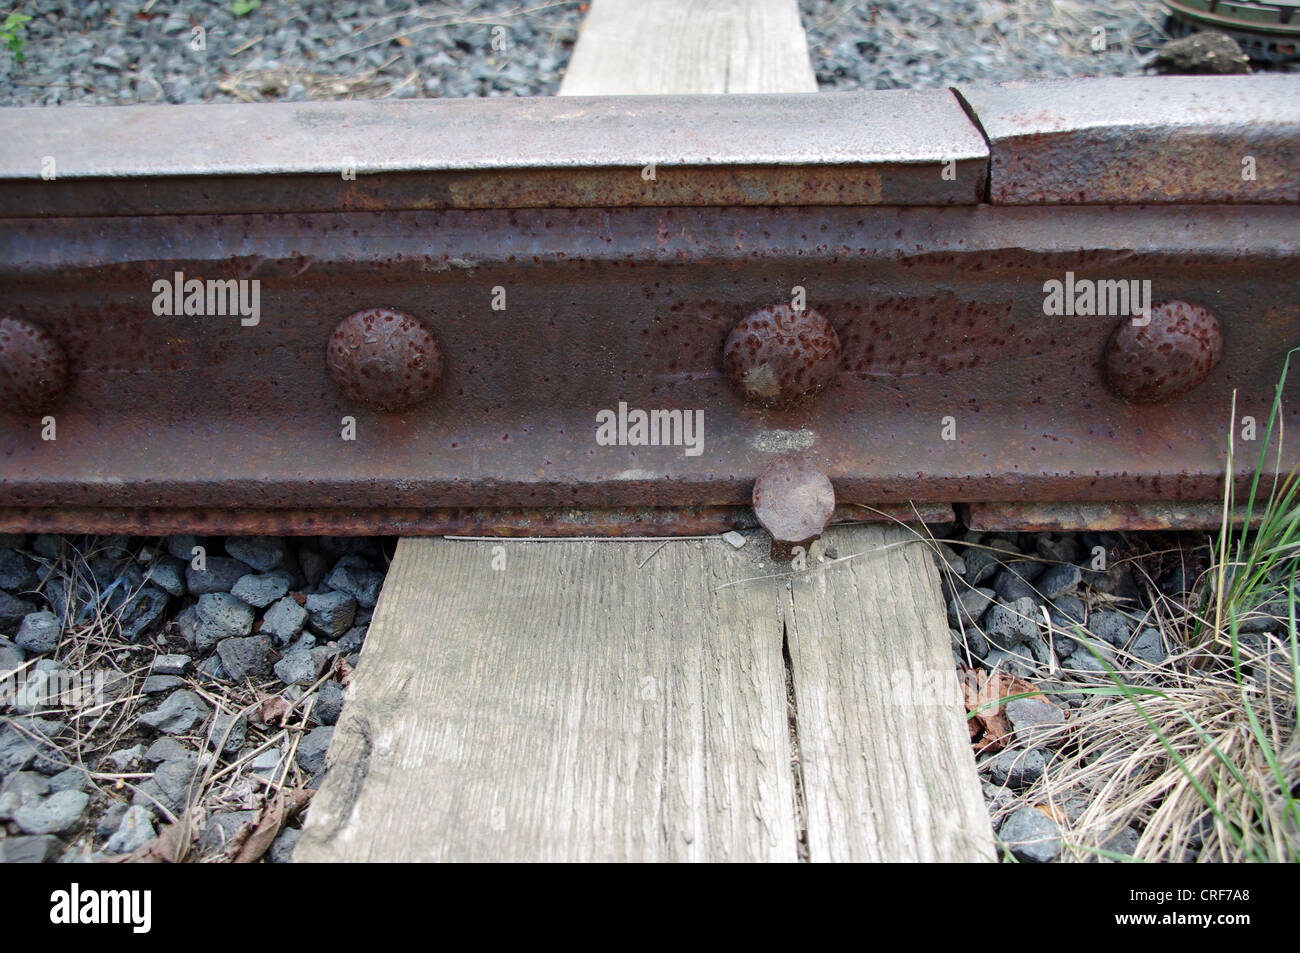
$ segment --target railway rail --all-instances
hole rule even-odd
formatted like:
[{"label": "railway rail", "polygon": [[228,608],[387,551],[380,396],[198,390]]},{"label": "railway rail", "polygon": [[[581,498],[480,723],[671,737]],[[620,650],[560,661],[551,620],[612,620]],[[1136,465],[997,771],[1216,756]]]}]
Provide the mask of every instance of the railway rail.
[{"label": "railway rail", "polygon": [[[1217,516],[1229,428],[1264,430],[1286,353],[1300,342],[1300,101],[1293,77],[1082,79],[938,91],[0,110],[0,531],[49,531],[632,535],[710,532],[751,523],[755,480],[792,459],[830,479],[837,518],[936,517],[958,504],[981,527],[1197,525]],[[1300,425],[1293,384],[1287,385],[1283,427]],[[1300,456],[1285,444],[1271,465],[1289,472]],[[1235,477],[1244,489],[1256,443]]]}]

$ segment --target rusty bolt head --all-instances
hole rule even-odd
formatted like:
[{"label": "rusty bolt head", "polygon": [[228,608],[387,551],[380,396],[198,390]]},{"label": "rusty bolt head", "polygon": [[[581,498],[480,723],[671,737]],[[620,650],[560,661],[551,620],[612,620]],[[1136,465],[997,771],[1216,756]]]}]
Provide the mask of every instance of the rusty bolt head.
[{"label": "rusty bolt head", "polygon": [[778,409],[791,407],[816,394],[831,382],[839,367],[841,346],[834,328],[823,316],[811,309],[796,311],[789,305],[782,304],[761,309],[745,317],[733,327],[724,345],[723,366],[734,387],[746,399],[759,405]]},{"label": "rusty bolt head", "polygon": [[835,503],[833,487],[828,477],[816,467],[804,461],[782,458],[769,465],[756,480],[752,497],[755,513],[760,523],[772,536],[771,554],[775,561],[787,562],[793,558],[795,546],[806,550],[824,531],[833,513]]},{"label": "rusty bolt head", "polygon": [[21,319],[0,317],[0,411],[15,410],[21,413],[42,413],[55,409],[66,394],[70,376],[66,355],[57,340],[42,328]]},{"label": "rusty bolt head", "polygon": [[429,398],[441,378],[443,363],[440,347],[432,334],[416,319],[402,312],[387,308],[372,308],[350,315],[337,325],[329,341],[327,359],[331,376],[346,396],[357,403],[382,411],[401,411],[418,406]]},{"label": "rusty bolt head", "polygon": [[1116,328],[1107,345],[1104,360],[1104,370],[1109,387],[1130,402],[1146,404],[1166,401],[1191,391],[1205,379],[1219,361],[1222,351],[1222,334],[1218,320],[1207,308],[1183,301],[1167,301],[1151,307],[1149,324],[1137,325],[1128,317]]}]

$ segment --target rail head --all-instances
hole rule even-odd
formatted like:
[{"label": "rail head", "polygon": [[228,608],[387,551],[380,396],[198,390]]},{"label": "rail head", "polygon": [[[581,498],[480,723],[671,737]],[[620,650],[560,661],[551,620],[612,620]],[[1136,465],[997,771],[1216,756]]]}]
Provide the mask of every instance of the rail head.
[{"label": "rail head", "polygon": [[987,173],[988,148],[950,90],[864,93],[541,98],[122,107],[0,110],[0,216],[494,208],[747,205],[968,204],[980,200]]},{"label": "rail head", "polygon": [[0,109],[0,217],[656,206],[774,206],[1006,204],[1293,203],[1300,199],[1300,80],[1287,76],[1110,78],[960,87],[955,90],[899,90],[806,94],[444,99],[422,101]]}]

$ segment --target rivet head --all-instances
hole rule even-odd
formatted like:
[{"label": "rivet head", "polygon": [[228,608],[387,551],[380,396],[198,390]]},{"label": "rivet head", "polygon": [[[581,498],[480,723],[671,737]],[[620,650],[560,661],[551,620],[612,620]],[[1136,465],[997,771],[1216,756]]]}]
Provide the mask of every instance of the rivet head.
[{"label": "rivet head", "polygon": [[14,410],[20,413],[42,413],[55,409],[63,399],[68,388],[70,373],[65,352],[55,337],[42,328],[21,319],[0,317],[0,412]]},{"label": "rivet head", "polygon": [[828,477],[816,467],[805,461],[788,458],[779,458],[768,466],[755,481],[752,498],[754,510],[760,525],[772,535],[771,555],[774,560],[784,562],[793,559],[795,547],[803,547],[805,551],[823,533],[833,514],[835,503],[833,487]]},{"label": "rivet head", "polygon": [[350,400],[377,410],[388,412],[412,409],[428,400],[441,378],[443,367],[441,350],[434,336],[415,318],[397,310],[379,307],[357,312],[340,321],[332,333],[327,350],[327,362],[331,377]]},{"label": "rivet head", "polygon": [[1107,383],[1120,396],[1133,403],[1147,404],[1164,402],[1189,392],[1203,382],[1220,360],[1223,343],[1220,325],[1214,314],[1200,305],[1175,300],[1159,303],[1151,308],[1149,323],[1137,324],[1128,317],[1115,329],[1107,345],[1104,358],[1104,370]]},{"label": "rivet head", "polygon": [[818,393],[832,381],[839,367],[841,346],[834,328],[822,315],[811,309],[796,310],[785,303],[760,309],[737,322],[727,337],[723,355],[723,367],[736,390],[747,400],[761,406],[782,409],[794,406]]}]

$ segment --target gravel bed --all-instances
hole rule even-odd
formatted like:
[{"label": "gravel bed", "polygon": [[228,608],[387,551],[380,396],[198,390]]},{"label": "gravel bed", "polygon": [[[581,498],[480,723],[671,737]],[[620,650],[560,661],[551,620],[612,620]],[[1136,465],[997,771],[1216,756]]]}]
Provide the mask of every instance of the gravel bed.
[{"label": "gravel bed", "polygon": [[232,0],[134,0],[130,2],[29,0],[20,7],[32,19],[21,27],[23,63],[9,49],[0,49],[0,105],[185,103],[327,99],[550,95],[557,90],[574,43],[581,17],[579,2],[452,0],[414,5],[408,0],[351,0],[289,3],[269,0],[241,16]]},{"label": "gravel bed", "polygon": [[[1206,675],[1217,662],[1210,647],[1185,645],[1185,620],[1206,604],[1210,555],[1205,534],[1027,533],[987,533],[960,531],[940,544],[940,563],[953,655],[965,690],[968,711],[993,716],[970,723],[986,802],[1005,850],[1021,862],[1050,862],[1063,855],[1063,826],[1072,825],[1089,806],[1087,799],[1067,797],[1057,819],[1040,810],[1033,789],[1069,742],[1076,713],[1104,697],[1087,690],[1114,689],[1117,678],[1129,685],[1158,685],[1185,679],[1189,652],[1198,656]],[[1240,623],[1240,644],[1247,679],[1286,679],[1290,663],[1284,649],[1290,586],[1300,590],[1297,579],[1280,576]],[[1120,825],[1101,846],[1111,854],[1131,854],[1139,842],[1140,824]],[[988,705],[999,698],[1013,698],[998,709]],[[1033,698],[1014,698],[1028,692],[1042,693]]]},{"label": "gravel bed", "polygon": [[[0,689],[0,860],[100,860],[142,849],[165,825],[189,810],[198,819],[197,844],[202,855],[217,858],[246,835],[275,795],[298,796],[314,787],[383,582],[387,562],[379,539],[144,538],[0,537],[0,675],[13,672]],[[287,826],[269,847],[270,859],[286,859],[298,832]]]},{"label": "gravel bed", "polygon": [[[0,46],[0,105],[120,104],[533,95],[556,93],[578,34],[583,4],[574,0],[448,0],[427,3],[393,0],[288,3],[269,0],[238,16],[232,0],[89,1],[31,0],[20,7],[31,19],[18,28],[22,55]],[[962,82],[1142,73],[1152,51],[1166,40],[1163,8],[1157,0],[914,0],[862,3],[845,0],[799,0],[814,67],[821,89],[936,87]]]},{"label": "gravel bed", "polygon": [[[171,822],[190,811],[194,856],[211,860],[231,859],[277,798],[305,798],[315,786],[383,583],[387,543],[379,538],[98,538],[18,535],[0,538],[0,861],[103,861],[147,849]],[[1004,849],[1024,863],[1060,859],[1070,826],[1089,805],[1087,797],[1067,796],[1059,818],[1042,812],[1034,788],[1061,753],[1095,688],[1113,685],[1111,671],[1132,685],[1178,675],[1187,646],[1171,642],[1170,607],[1193,609],[1202,596],[1210,557],[1201,534],[1125,535],[1110,533],[980,533],[956,527],[936,544],[953,656],[972,713],[1001,698],[1032,691],[971,722],[983,792]],[[1286,582],[1241,623],[1242,652],[1269,665],[1270,635],[1285,625]],[[263,847],[266,860],[289,860],[299,827],[290,823]],[[1142,829],[1134,822],[1115,831],[1104,847],[1112,854],[1132,853]]]}]

